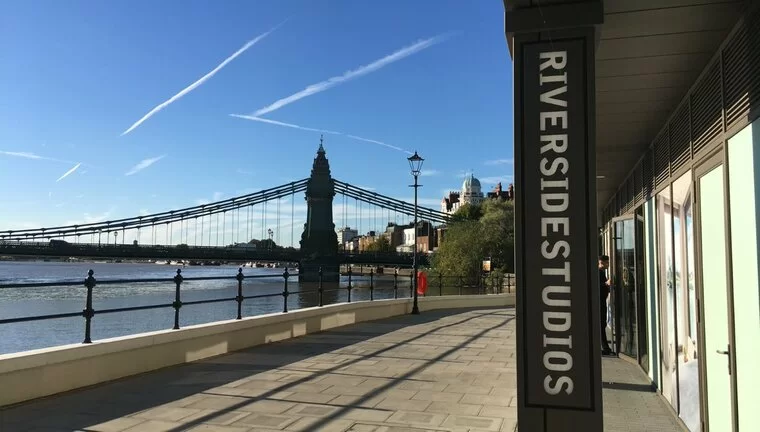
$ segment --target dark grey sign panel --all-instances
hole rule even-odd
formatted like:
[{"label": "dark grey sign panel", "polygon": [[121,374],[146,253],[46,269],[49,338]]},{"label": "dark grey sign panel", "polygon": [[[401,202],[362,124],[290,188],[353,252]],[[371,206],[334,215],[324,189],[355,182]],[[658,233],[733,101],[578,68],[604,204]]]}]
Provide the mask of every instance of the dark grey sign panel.
[{"label": "dark grey sign panel", "polygon": [[589,147],[593,139],[589,121],[587,38],[522,43],[519,52],[522,112],[522,140],[520,144],[522,229],[522,319],[522,388],[525,407],[582,410],[596,409],[594,357],[599,355],[592,338],[596,333],[592,325],[592,295],[596,280],[591,273],[596,247],[591,242],[590,230],[595,232],[596,222],[590,213],[593,188]]}]

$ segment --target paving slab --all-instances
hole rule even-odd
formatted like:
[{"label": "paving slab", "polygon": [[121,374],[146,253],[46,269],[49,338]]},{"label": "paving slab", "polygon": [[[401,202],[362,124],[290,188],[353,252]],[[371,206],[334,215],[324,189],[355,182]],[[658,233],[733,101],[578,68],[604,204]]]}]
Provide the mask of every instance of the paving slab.
[{"label": "paving slab", "polygon": [[[56,431],[148,432],[209,431],[230,432],[277,431],[372,432],[512,432],[516,430],[516,373],[514,308],[441,310],[358,324],[246,350],[35,401],[0,410],[0,431],[21,432],[37,430]],[[603,359],[606,430],[612,432],[657,430],[681,432],[680,426],[659,396],[652,392],[638,367],[621,359]]]}]

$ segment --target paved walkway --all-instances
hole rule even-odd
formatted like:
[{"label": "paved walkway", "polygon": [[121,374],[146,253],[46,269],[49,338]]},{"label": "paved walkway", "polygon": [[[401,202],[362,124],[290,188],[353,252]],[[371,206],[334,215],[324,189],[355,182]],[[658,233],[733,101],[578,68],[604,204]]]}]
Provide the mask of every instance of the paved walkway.
[{"label": "paved walkway", "polygon": [[[419,316],[406,316],[356,325],[255,348],[212,359],[168,369],[30,403],[0,411],[0,431],[42,431],[216,431],[239,432],[293,431],[414,432],[433,431],[514,432],[516,423],[514,309],[487,309],[425,312]],[[660,398],[650,391],[635,366],[618,359],[604,359],[605,384],[606,425],[608,431],[681,431]]]}]

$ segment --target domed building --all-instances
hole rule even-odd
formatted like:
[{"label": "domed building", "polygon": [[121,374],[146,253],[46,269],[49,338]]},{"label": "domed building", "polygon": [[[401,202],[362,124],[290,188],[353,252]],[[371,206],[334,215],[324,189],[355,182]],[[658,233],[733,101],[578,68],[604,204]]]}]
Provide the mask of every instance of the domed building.
[{"label": "domed building", "polygon": [[482,202],[484,198],[484,196],[481,190],[481,184],[479,180],[473,176],[472,172],[465,179],[463,183],[460,201],[464,204],[478,204]]},{"label": "domed building", "polygon": [[479,204],[485,199],[481,189],[481,182],[471,173],[466,176],[462,186],[461,191],[453,191],[448,194],[448,196],[443,198],[441,205],[441,210],[442,212],[451,214],[457,211],[461,205],[468,204]]}]

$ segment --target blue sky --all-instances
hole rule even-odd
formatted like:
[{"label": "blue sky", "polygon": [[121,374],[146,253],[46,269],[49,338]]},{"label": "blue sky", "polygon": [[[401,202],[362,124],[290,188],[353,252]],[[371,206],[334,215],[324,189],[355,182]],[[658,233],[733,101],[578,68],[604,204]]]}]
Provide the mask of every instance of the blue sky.
[{"label": "blue sky", "polygon": [[[460,188],[464,171],[472,170],[488,190],[500,179],[509,183],[512,174],[511,63],[503,33],[503,7],[501,1],[396,1],[332,0],[183,1],[49,1],[5,1],[0,31],[0,192],[0,229],[43,226],[117,218],[187,206],[262,189],[307,177],[321,133],[229,115],[234,114],[340,133],[325,135],[325,146],[334,177],[397,198],[412,199],[406,150],[417,150],[426,159],[420,203],[437,209],[444,190]],[[304,198],[297,197],[299,213]]]}]

